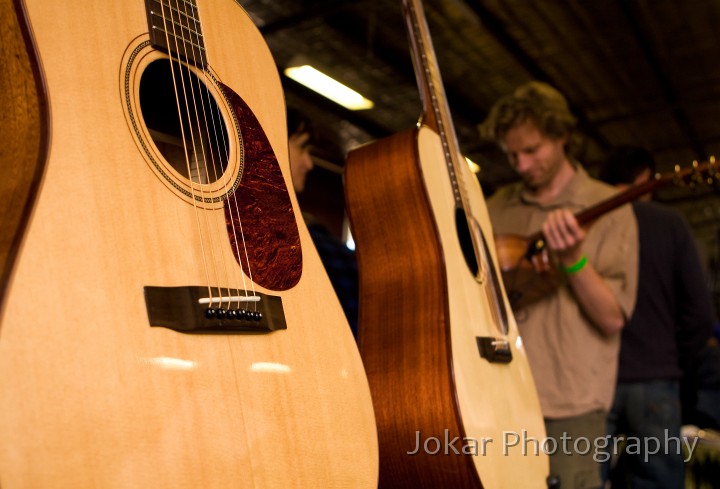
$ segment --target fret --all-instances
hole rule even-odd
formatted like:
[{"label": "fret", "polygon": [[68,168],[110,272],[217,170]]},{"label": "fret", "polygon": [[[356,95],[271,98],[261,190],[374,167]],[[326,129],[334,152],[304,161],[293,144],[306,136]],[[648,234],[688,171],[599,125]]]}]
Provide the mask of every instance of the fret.
[{"label": "fret", "polygon": [[[188,25],[190,24],[182,24],[178,22],[171,18],[165,18],[162,12],[151,11],[150,14],[154,19],[157,18],[157,22],[153,22],[153,28],[159,28],[158,25],[164,24],[166,25],[170,23],[175,27],[179,28],[181,31],[187,31],[191,34],[193,34],[195,38],[199,38],[202,34]],[[175,33],[175,28],[171,30]]]},{"label": "fret", "polygon": [[192,19],[195,23],[199,23],[199,19],[197,17],[197,8],[194,0],[193,1],[183,0],[179,0],[179,2],[189,7],[192,15],[189,14],[187,8],[181,11],[171,5],[169,0],[169,3],[159,2],[162,6],[166,6],[172,10],[176,11],[181,15],[188,18]]},{"label": "fret", "polygon": [[[179,35],[174,31],[167,31],[167,30],[157,26],[152,26],[153,31],[157,31],[163,36],[167,35],[169,37],[173,40],[177,39],[178,40],[185,45],[193,48],[193,50],[202,51],[206,49],[201,45],[196,42],[192,42],[193,37],[189,36],[185,36],[183,32]],[[175,54],[183,54],[181,53],[172,53]]]},{"label": "fret", "polygon": [[187,13],[187,9],[181,10],[169,3],[163,1],[153,0],[153,3],[157,3],[160,7],[161,11],[165,11],[165,6],[170,12],[170,14],[175,13],[179,16],[197,23],[200,21],[196,18],[196,7],[193,2],[180,1],[190,7],[191,13]]}]

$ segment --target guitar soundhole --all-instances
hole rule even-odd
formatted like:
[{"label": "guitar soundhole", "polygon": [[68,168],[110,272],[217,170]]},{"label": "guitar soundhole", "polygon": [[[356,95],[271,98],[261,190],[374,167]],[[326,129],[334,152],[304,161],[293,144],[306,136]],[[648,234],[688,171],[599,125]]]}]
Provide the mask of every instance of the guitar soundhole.
[{"label": "guitar soundhole", "polygon": [[222,176],[228,166],[228,137],[225,124],[218,106],[202,80],[182,64],[166,59],[159,59],[150,63],[143,72],[139,87],[140,105],[143,119],[153,141],[165,159],[175,171],[195,183],[208,184],[215,182]]},{"label": "guitar soundhole", "polygon": [[455,214],[457,235],[460,246],[468,268],[473,276],[477,276],[480,269],[475,255],[472,238],[470,232],[470,226],[467,220],[465,213],[462,208],[457,208]]}]

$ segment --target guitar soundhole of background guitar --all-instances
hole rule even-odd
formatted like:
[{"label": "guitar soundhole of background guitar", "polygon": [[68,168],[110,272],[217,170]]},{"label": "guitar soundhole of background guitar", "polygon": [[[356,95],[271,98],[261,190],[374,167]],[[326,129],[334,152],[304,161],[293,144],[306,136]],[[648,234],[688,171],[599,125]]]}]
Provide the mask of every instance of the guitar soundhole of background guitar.
[{"label": "guitar soundhole of background guitar", "polygon": [[149,64],[143,73],[140,84],[140,105],[143,119],[153,141],[165,159],[178,173],[196,183],[206,184],[215,182],[221,177],[227,168],[228,156],[228,138],[225,124],[218,106],[202,81],[194,74],[176,62],[168,59],[159,59]]}]

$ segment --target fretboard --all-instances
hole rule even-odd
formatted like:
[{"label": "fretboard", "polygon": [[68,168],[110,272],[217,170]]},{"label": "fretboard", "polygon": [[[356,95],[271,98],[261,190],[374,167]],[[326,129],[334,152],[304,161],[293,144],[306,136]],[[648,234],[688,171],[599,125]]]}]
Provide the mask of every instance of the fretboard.
[{"label": "fretboard", "polygon": [[420,0],[404,0],[403,3],[416,76],[423,106],[422,123],[435,131],[440,137],[446,163],[452,186],[455,203],[458,208],[465,208],[463,189],[464,161],[461,155],[445,92],[422,4]]},{"label": "fretboard", "polygon": [[158,49],[166,52],[172,57],[179,58],[200,68],[204,68],[206,64],[206,54],[197,7],[195,0],[146,0],[146,9],[149,29],[152,45]]}]

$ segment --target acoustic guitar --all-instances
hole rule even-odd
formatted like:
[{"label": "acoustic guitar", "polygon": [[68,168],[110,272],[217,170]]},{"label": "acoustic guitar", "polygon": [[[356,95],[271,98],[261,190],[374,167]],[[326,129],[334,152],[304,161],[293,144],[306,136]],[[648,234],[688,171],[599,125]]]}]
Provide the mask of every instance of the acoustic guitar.
[{"label": "acoustic guitar", "polygon": [[[500,268],[511,305],[516,312],[554,292],[561,283],[563,279],[557,268],[552,262],[545,244],[545,238],[542,232],[536,232],[530,236],[524,237],[510,234],[496,235],[495,240]],[[720,187],[720,164],[712,157],[707,161],[701,164],[695,161],[692,166],[685,168],[676,165],[675,170],[661,174],[657,173],[653,178],[632,186],[574,215],[580,225],[586,227],[605,214],[621,206],[655,190],[664,185],[672,183],[694,190],[701,186]]]},{"label": "acoustic guitar", "polygon": [[403,5],[424,110],[420,126],[350,151],[345,168],[346,200],[357,249],[360,278],[359,342],[374,401],[380,448],[380,488],[545,488],[549,469],[547,455],[534,448],[545,440],[543,419],[527,357],[497,271],[492,229],[480,185],[460,153],[421,1],[407,0]]},{"label": "acoustic guitar", "polygon": [[[16,246],[8,246],[0,323],[0,488],[239,488],[376,487],[378,475],[377,435],[369,387],[356,344],[298,210],[289,172],[284,98],[275,63],[257,28],[235,0],[61,1],[27,0],[3,4],[3,25],[16,25],[24,46],[2,51],[4,68],[24,54],[23,70],[3,70],[3,87],[21,83],[35,100],[28,121],[15,118],[2,129],[31,128],[26,139],[41,169],[35,185],[34,168],[18,182],[20,210],[13,222],[21,238]],[[2,166],[15,164],[5,152]],[[8,78],[22,72],[25,79]]]}]

